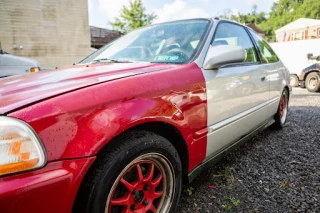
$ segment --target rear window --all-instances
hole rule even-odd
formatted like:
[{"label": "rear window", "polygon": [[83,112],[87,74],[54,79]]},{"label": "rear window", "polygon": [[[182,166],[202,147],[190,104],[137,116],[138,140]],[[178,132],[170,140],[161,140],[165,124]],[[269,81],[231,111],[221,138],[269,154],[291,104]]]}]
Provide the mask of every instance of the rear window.
[{"label": "rear window", "polygon": [[279,61],[279,59],[278,57],[267,42],[262,39],[261,37],[251,30],[250,31],[250,32],[253,37],[253,38],[258,46],[261,57],[262,63],[274,63]]}]

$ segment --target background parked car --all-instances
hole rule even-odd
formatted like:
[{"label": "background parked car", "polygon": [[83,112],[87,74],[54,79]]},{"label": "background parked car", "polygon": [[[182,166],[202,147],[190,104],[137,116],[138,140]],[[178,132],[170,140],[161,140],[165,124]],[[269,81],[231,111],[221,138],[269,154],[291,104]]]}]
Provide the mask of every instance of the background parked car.
[{"label": "background parked car", "polygon": [[22,74],[33,72],[37,72],[40,70],[38,62],[35,60],[23,57],[12,55],[0,49],[0,78],[5,77]]},{"label": "background parked car", "polygon": [[313,60],[316,60],[316,63],[302,70],[301,74],[299,76],[299,82],[301,87],[304,88],[308,88],[306,89],[310,92],[320,92],[320,56],[314,56],[311,54],[309,54],[308,57],[309,58]]}]

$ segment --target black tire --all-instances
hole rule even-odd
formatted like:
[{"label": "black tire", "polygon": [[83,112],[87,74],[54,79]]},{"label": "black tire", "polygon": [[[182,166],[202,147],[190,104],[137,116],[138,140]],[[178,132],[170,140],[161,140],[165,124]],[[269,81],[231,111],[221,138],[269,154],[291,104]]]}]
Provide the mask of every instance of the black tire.
[{"label": "black tire", "polygon": [[293,87],[298,87],[299,85],[299,80],[297,75],[290,75],[290,85]]},{"label": "black tire", "polygon": [[320,92],[320,77],[319,73],[315,72],[311,72],[313,73],[308,74],[306,78],[305,83],[306,87],[309,92]]},{"label": "black tire", "polygon": [[[288,108],[289,94],[287,89],[285,89],[282,94],[280,100],[277,112],[274,117],[275,121],[275,122],[272,126],[273,129],[280,130],[284,128],[287,118],[288,112]],[[285,107],[284,109],[285,111],[281,113],[281,108],[282,100],[286,101],[285,102]]]},{"label": "black tire", "polygon": [[[153,133],[146,131],[130,131],[119,137],[115,141],[111,141],[113,145],[99,153],[96,160],[87,173],[81,186],[76,199],[73,212],[95,213],[110,212],[120,212],[129,206],[113,206],[112,201],[119,197],[114,197],[117,193],[121,198],[127,195],[134,197],[134,201],[139,203],[130,204],[130,208],[148,208],[145,206],[154,206],[161,212],[175,212],[181,195],[182,179],[182,165],[178,154],[173,145],[166,139]],[[149,189],[151,194],[155,194],[156,187],[161,186],[164,195],[168,189],[171,195],[171,199],[163,195],[148,203],[146,198],[149,192],[143,192],[144,188],[135,189],[129,193],[129,188],[124,187],[121,181],[126,177],[135,174],[139,174],[137,167],[140,168],[141,174],[149,169],[148,163],[144,163],[139,161],[147,156],[152,157],[157,157],[158,161],[154,160],[154,170],[153,175],[147,174],[143,174],[143,178],[151,176],[156,176],[164,173],[162,181],[159,185]],[[172,185],[167,187],[164,180],[173,180]],[[169,170],[166,173],[160,169],[165,167]],[[135,181],[125,180],[134,185]],[[145,184],[137,180],[137,184]],[[155,181],[156,177],[152,177],[151,179]],[[138,162],[136,167],[133,163]],[[109,211],[104,211],[106,207]],[[163,167],[159,164],[164,163]],[[154,204],[155,201],[159,204]]]}]

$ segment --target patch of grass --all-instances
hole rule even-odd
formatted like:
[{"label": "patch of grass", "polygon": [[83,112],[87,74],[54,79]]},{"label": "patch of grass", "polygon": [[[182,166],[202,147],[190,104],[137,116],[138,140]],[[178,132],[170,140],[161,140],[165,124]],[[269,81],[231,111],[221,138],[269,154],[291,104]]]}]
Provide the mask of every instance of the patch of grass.
[{"label": "patch of grass", "polygon": [[232,204],[232,205],[236,207],[240,205],[240,200],[236,199],[232,197],[229,197],[229,199]]},{"label": "patch of grass", "polygon": [[226,204],[222,204],[222,208],[223,210],[228,212],[232,210],[234,206],[235,207],[236,207],[240,205],[240,200],[236,199],[233,197],[229,197],[229,199],[230,203]]},{"label": "patch of grass", "polygon": [[[221,178],[225,181],[227,182],[227,188],[228,190],[232,190],[233,185],[235,181],[235,179],[232,173],[233,168],[229,168],[224,171],[224,173],[220,174],[214,174],[213,177],[216,178]],[[233,197],[229,197],[227,203],[223,203],[222,206],[221,203],[218,203],[222,208],[224,211],[229,212],[235,207],[237,207],[240,205],[241,201]]]},{"label": "patch of grass", "polygon": [[231,167],[230,169],[226,169],[224,173],[222,174],[217,174],[219,175],[214,174],[213,176],[214,178],[218,177],[222,178],[226,181],[228,182],[228,190],[232,190],[233,184],[235,180],[235,179],[231,171],[232,169]]},{"label": "patch of grass", "polygon": [[222,206],[223,210],[228,211],[232,210],[233,206],[232,205],[224,204]]},{"label": "patch of grass", "polygon": [[183,192],[189,196],[191,196],[193,194],[194,188],[192,187],[188,187],[190,188],[185,189]]},{"label": "patch of grass", "polygon": [[233,175],[231,171],[232,169],[233,168],[227,169],[226,169],[224,173],[224,174],[215,175],[214,173],[213,177],[223,177],[227,182],[231,183],[235,182],[233,181],[235,180]]}]

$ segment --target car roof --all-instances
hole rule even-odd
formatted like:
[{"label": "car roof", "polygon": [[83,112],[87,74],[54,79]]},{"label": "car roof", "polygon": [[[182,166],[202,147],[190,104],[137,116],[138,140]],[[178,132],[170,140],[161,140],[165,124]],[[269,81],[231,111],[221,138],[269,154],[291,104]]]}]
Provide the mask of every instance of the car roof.
[{"label": "car roof", "polygon": [[207,20],[211,22],[227,22],[235,24],[242,26],[246,28],[249,28],[245,25],[232,20],[216,17],[212,17],[210,18],[198,18],[182,19],[176,20],[164,22],[154,24],[150,25],[147,26],[153,26],[161,24],[171,23],[184,21],[201,20]]},{"label": "car roof", "polygon": [[239,25],[244,27],[247,28],[252,29],[250,28],[244,24],[240,23],[236,21],[222,18],[216,18],[218,17],[210,19],[213,21],[220,22],[227,22]]}]

